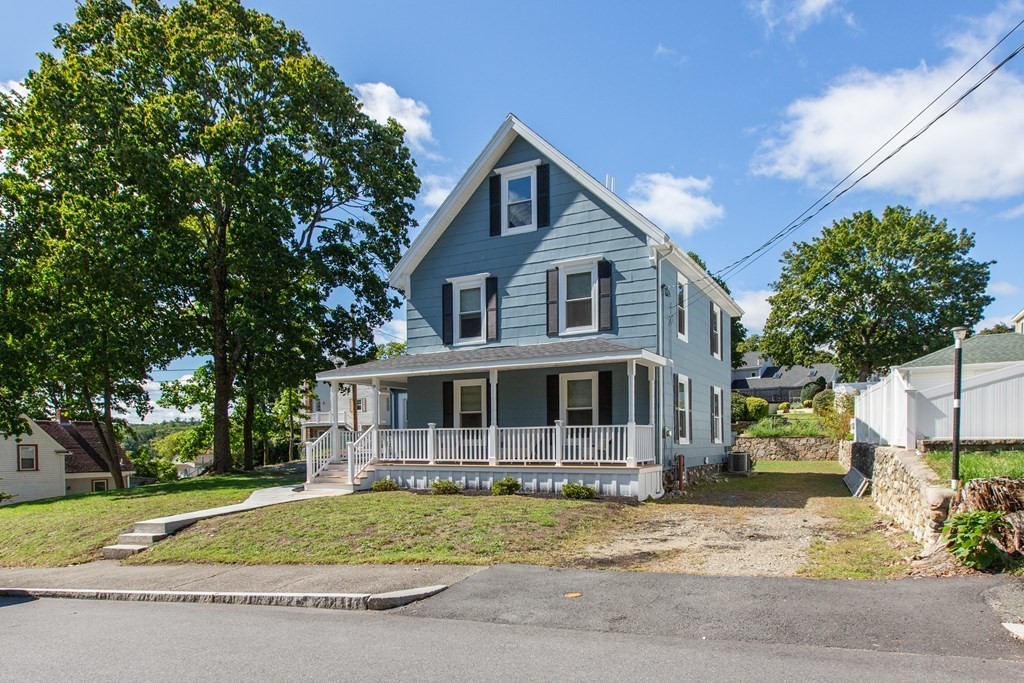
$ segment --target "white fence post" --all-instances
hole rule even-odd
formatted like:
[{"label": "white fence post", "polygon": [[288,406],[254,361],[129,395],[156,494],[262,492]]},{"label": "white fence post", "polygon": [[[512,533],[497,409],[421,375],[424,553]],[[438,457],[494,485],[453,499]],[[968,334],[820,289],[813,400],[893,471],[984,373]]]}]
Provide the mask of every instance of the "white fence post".
[{"label": "white fence post", "polygon": [[906,448],[912,450],[916,449],[917,435],[917,403],[918,391],[908,386],[905,391],[905,396],[902,404],[905,414]]},{"label": "white fence post", "polygon": [[565,432],[564,425],[562,420],[555,420],[555,451],[554,455],[555,461],[555,466],[561,466],[564,455],[565,443]]},{"label": "white fence post", "polygon": [[354,469],[355,450],[354,441],[347,444],[347,465],[348,481],[350,485],[354,485],[354,478],[355,474]]},{"label": "white fence post", "polygon": [[434,465],[436,460],[436,423],[428,423],[427,446],[428,464]]},{"label": "white fence post", "polygon": [[497,427],[493,424],[488,426],[488,464],[495,467],[498,463],[498,448]]},{"label": "white fence post", "polygon": [[636,465],[637,436],[636,425],[634,422],[630,422],[627,426],[626,461],[626,467],[635,467]]},{"label": "white fence post", "polygon": [[305,443],[306,465],[306,483],[308,484],[312,483],[313,477],[313,443],[308,441]]}]

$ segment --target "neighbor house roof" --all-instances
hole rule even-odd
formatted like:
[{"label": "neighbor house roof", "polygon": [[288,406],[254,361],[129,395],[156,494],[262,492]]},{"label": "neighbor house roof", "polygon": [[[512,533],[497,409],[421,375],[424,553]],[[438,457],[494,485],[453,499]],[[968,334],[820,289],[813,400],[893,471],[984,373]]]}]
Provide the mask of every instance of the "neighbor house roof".
[{"label": "neighbor house roof", "polygon": [[820,363],[809,366],[792,366],[788,368],[775,366],[769,366],[764,377],[734,379],[732,385],[733,389],[767,389],[800,388],[820,377],[824,377],[827,382],[833,382],[837,370],[834,365],[827,363]]},{"label": "neighbor house roof", "polygon": [[317,373],[317,381],[366,379],[435,374],[445,372],[465,372],[534,367],[554,364],[558,365],[608,362],[630,360],[640,360],[650,364],[665,365],[667,361],[656,354],[615,341],[599,338],[582,339],[518,346],[490,346],[397,356],[392,358]]},{"label": "neighbor house roof", "polygon": [[1023,309],[1015,315],[1012,319],[1012,322],[1017,323],[1024,321],[1024,309]]},{"label": "neighbor house roof", "polygon": [[[89,421],[61,422],[45,420],[35,420],[36,424],[68,451],[65,462],[65,472],[69,474],[86,473],[101,473],[110,472],[100,453],[101,449],[99,434]],[[131,464],[118,442],[117,451],[120,458],[122,471],[131,471]]]},{"label": "neighbor house roof", "polygon": [[[963,341],[963,364],[1024,362],[1024,334],[1014,333],[976,335]],[[954,358],[954,345],[945,348],[898,366],[902,368],[911,368],[952,366]]]},{"label": "neighbor house roof", "polygon": [[510,113],[487,145],[432,216],[390,275],[390,285],[402,290],[409,296],[411,274],[479,186],[492,171],[495,165],[518,135],[587,190],[647,235],[649,249],[656,250],[664,256],[692,282],[699,282],[702,289],[732,317],[740,317],[744,310],[683,250],[663,231],[638,211],[589,174]]}]

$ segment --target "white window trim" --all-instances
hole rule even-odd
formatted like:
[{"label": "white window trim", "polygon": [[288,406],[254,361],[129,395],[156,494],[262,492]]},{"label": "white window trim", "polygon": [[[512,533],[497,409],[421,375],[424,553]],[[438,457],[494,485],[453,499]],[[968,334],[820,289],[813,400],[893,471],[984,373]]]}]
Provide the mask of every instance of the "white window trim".
[{"label": "white window trim", "polygon": [[[573,259],[555,263],[559,271],[559,288],[558,292],[559,300],[559,331],[560,337],[598,332],[598,288],[597,263],[602,257],[587,257],[583,259]],[[580,273],[589,273],[591,277],[591,325],[583,327],[568,327],[566,312],[567,288],[566,284],[567,276]]]},{"label": "white window trim", "polygon": [[[501,236],[513,235],[537,230],[537,189],[536,164],[530,161],[528,165],[519,165],[498,170],[501,176]],[[510,181],[527,177],[531,180],[531,223],[513,228],[508,226],[508,185]]]},{"label": "white window trim", "polygon": [[[717,398],[719,413],[717,417],[717,438],[712,434],[712,443],[717,445],[724,443],[724,394],[721,388],[712,386],[712,388]],[[714,417],[714,405],[709,407]]]},{"label": "white window trim", "polygon": [[593,372],[564,373],[559,375],[560,385],[560,395],[559,399],[560,413],[560,418],[563,424],[568,426],[568,394],[567,385],[570,380],[591,380],[592,392],[592,404],[591,408],[592,412],[592,425],[598,425],[598,372]]},{"label": "white window trim", "polygon": [[[453,318],[453,346],[460,346],[486,343],[486,279],[491,276],[487,272],[473,275],[448,278],[447,282],[452,284],[453,290],[452,298]],[[467,289],[471,289],[479,287],[480,297],[481,333],[478,337],[466,338],[461,338],[461,302],[460,291]]]},{"label": "white window trim", "polygon": [[[685,414],[687,429],[687,433],[686,437],[681,436],[677,428],[676,443],[680,445],[687,445],[691,443],[692,435],[689,434],[690,416],[690,412],[692,409],[692,398],[689,391],[689,379],[686,375],[678,374],[678,381],[675,389],[677,397],[680,386],[686,387],[685,395],[686,403],[685,408],[680,405],[680,410]],[[677,420],[679,416],[674,416]]]},{"label": "white window trim", "polygon": [[[683,332],[680,333],[678,329],[678,320],[677,318],[676,329],[678,339],[684,342],[688,342],[689,320],[690,322],[689,307],[689,282],[680,272],[677,276],[677,286],[683,288],[683,309],[685,314],[684,319]],[[678,293],[678,288],[677,289],[676,315],[679,316]]]},{"label": "white window trim", "polygon": [[716,347],[712,355],[716,359],[721,360],[722,356],[723,342],[723,334],[722,311],[721,307],[718,304],[712,303],[714,313],[718,328],[718,337]]},{"label": "white window trim", "polygon": [[461,428],[461,388],[467,386],[472,386],[477,385],[481,387],[481,425],[485,428],[489,426],[488,415],[488,404],[486,390],[487,380],[482,378],[481,379],[463,380],[456,380],[453,382],[454,400],[454,418],[453,423],[455,428]]},{"label": "white window trim", "polygon": [[[17,463],[16,464],[16,471],[21,472],[36,472],[40,470],[39,453],[39,446],[36,444],[18,444],[16,450]],[[30,449],[34,452],[33,459],[34,468],[22,468],[22,449]]]},{"label": "white window trim", "polygon": [[[92,479],[90,487],[91,487],[91,492],[105,492],[109,490],[108,483],[107,479]],[[97,484],[102,484],[103,488],[99,489],[96,488]]]}]

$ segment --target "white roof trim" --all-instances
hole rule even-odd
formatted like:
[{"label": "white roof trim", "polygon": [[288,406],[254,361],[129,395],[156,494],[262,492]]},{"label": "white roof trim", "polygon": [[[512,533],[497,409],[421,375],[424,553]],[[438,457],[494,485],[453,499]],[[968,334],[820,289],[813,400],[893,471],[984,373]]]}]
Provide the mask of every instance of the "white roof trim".
[{"label": "white roof trim", "polygon": [[495,170],[494,166],[518,135],[587,190],[646,234],[650,245],[662,247],[661,252],[669,251],[669,257],[675,267],[685,273],[692,283],[699,278],[701,288],[732,317],[739,317],[744,313],[733,299],[716,283],[662,230],[528,127],[510,113],[485,147],[423,228],[390,275],[389,284],[409,295],[411,273],[437,241],[483,180]]},{"label": "white roof trim", "polygon": [[1023,309],[1015,315],[1012,319],[1012,322],[1017,323],[1024,321],[1024,309]]},{"label": "white roof trim", "polygon": [[522,359],[499,361],[478,361],[450,364],[446,364],[443,359],[445,352],[439,352],[439,362],[435,365],[420,368],[386,371],[370,371],[363,373],[344,373],[345,369],[328,370],[317,374],[317,381],[340,381],[345,383],[389,377],[406,377],[488,371],[492,369],[497,370],[523,369],[570,365],[599,364],[629,360],[636,360],[655,366],[665,367],[668,363],[667,359],[649,351],[640,349],[618,352],[591,354],[579,354],[536,359]]}]

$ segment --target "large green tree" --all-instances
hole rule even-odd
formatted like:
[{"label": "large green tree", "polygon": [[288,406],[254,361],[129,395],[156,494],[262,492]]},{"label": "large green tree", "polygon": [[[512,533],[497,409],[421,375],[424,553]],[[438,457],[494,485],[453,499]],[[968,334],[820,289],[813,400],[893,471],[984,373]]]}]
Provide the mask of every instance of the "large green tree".
[{"label": "large green tree", "polygon": [[[31,159],[7,168],[30,176],[32,193],[7,183],[14,208],[0,210],[4,224],[32,210],[36,230],[61,231],[55,238],[83,251],[83,264],[93,249],[103,253],[105,266],[119,256],[162,285],[148,289],[135,311],[115,311],[124,329],[146,331],[131,322],[156,297],[155,310],[166,311],[168,302],[187,301],[183,328],[160,338],[154,359],[140,353],[153,334],[143,333],[120,364],[111,366],[111,381],[139,386],[150,361],[161,358],[167,343],[213,357],[212,445],[218,471],[231,468],[230,410],[241,373],[245,391],[254,391],[256,373],[268,367],[270,355],[300,351],[305,366],[276,376],[277,383],[294,387],[322,363],[322,355],[366,355],[372,348],[372,329],[380,325],[398,302],[384,279],[405,246],[418,184],[402,128],[393,120],[381,125],[369,118],[333,68],[311,53],[301,34],[235,0],[184,0],[167,7],[156,0],[81,0],[73,24],[58,26],[57,55],[43,55],[40,71],[27,77],[29,99],[52,103],[45,115],[25,114],[23,128],[31,132]],[[4,279],[4,310],[18,313],[16,320],[0,322],[0,361],[10,367],[39,353],[31,347],[33,323],[23,320],[33,304],[22,300],[19,278],[29,277],[18,268]],[[45,374],[0,384],[0,407],[9,417]],[[81,240],[93,234],[68,231],[94,212],[120,232],[100,240]],[[76,163],[79,184],[89,186],[73,193],[73,203],[39,190],[74,182]],[[93,329],[81,328],[95,343],[98,353],[115,361],[125,349],[103,341]],[[119,242],[123,235],[135,240],[157,234],[142,250]],[[324,303],[341,292],[354,302],[345,309]],[[302,344],[283,344],[300,324],[307,328]],[[68,173],[48,175],[47,165],[65,164]],[[0,125],[7,129],[13,120],[6,108]],[[130,408],[142,405],[127,398],[119,402]],[[62,334],[71,335],[75,327],[64,324]],[[35,248],[31,240],[22,240],[25,251]]]},{"label": "large green tree", "polygon": [[880,218],[868,210],[836,221],[810,242],[797,243],[782,255],[782,273],[772,285],[771,308],[759,348],[781,365],[813,363],[826,351],[832,353],[844,377],[865,381],[871,374],[951,344],[950,328],[960,325],[974,327],[992,298],[985,294],[991,262],[977,261],[969,255],[975,243],[973,233],[952,229],[932,215],[899,206],[886,208]]}]

